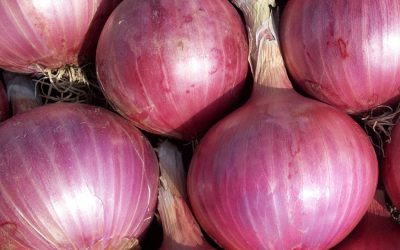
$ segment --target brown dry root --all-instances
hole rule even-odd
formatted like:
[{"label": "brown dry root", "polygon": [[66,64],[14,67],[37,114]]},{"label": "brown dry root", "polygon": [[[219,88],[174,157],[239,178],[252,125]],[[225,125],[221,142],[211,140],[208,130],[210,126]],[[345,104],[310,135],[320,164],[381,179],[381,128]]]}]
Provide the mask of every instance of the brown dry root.
[{"label": "brown dry root", "polygon": [[398,224],[400,224],[400,212],[395,206],[390,203],[387,203],[387,207],[394,221]]},{"label": "brown dry root", "polygon": [[368,114],[361,118],[361,122],[363,123],[365,131],[371,136],[373,144],[379,151],[383,158],[385,157],[384,146],[385,144],[390,142],[391,138],[390,134],[392,129],[397,122],[400,112],[400,104],[395,108],[391,108],[393,107],[383,105],[371,110]]},{"label": "brown dry root", "polygon": [[74,65],[66,65],[65,67],[57,69],[44,69],[38,66],[40,68],[39,73],[34,81],[39,92],[39,96],[41,96],[45,104],[55,102],[68,102],[91,103],[96,99],[101,92],[93,74],[89,75],[85,69],[88,65],[81,67]]}]

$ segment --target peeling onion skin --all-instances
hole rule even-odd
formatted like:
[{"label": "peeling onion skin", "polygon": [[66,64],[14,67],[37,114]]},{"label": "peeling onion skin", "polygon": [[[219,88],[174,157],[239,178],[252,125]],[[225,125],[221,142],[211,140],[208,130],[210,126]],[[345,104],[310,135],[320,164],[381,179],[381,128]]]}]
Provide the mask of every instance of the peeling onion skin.
[{"label": "peeling onion skin", "polygon": [[94,60],[97,43],[101,30],[107,18],[113,9],[118,5],[121,0],[42,0],[38,1],[16,0],[2,0],[0,3],[0,40],[0,68],[19,73],[31,73],[40,71],[37,65],[43,68],[56,69],[68,64],[78,65]]},{"label": "peeling onion skin", "polygon": [[369,1],[359,0],[352,1],[342,0],[332,1],[312,0],[296,1],[288,1],[283,13],[280,28],[281,42],[283,53],[288,70],[298,85],[310,95],[349,113],[358,113],[369,110],[382,104],[389,104],[399,100],[400,88],[400,51],[399,47],[400,27],[400,9],[398,0]]},{"label": "peeling onion skin", "polygon": [[382,179],[386,190],[391,200],[396,207],[400,209],[400,158],[399,160],[400,152],[400,126],[398,122],[394,127],[391,132],[391,138],[390,143],[386,144],[385,154],[385,158],[384,165],[382,169]]},{"label": "peeling onion skin", "polygon": [[83,104],[57,103],[42,106],[8,119],[0,127],[0,249],[7,249],[122,249],[136,240],[149,225],[155,209],[159,173],[157,160],[154,150],[141,133],[124,119],[104,109]]},{"label": "peeling onion skin", "polygon": [[0,80],[0,122],[6,120],[9,114],[9,110],[8,100],[3,83]]},{"label": "peeling onion skin", "polygon": [[248,45],[243,23],[238,13],[227,0],[180,0],[176,1],[166,0],[156,1],[134,0],[125,0],[111,15],[101,34],[97,51],[97,74],[105,95],[117,111],[143,129],[153,133],[186,140],[193,139],[228,112],[229,112],[242,95],[248,70]]}]

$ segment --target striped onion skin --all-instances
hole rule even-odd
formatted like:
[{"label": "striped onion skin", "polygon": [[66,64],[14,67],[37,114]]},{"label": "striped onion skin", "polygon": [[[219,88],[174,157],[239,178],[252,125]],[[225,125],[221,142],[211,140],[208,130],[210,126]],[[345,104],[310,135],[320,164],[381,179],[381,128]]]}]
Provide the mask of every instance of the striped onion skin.
[{"label": "striped onion skin", "polygon": [[38,1],[22,0],[1,0],[0,5],[0,67],[7,70],[22,73],[30,73],[39,71],[40,68],[47,69],[56,69],[68,64],[77,65],[84,62],[86,63],[89,58],[93,59],[98,38],[104,23],[111,12],[121,0],[42,0]]},{"label": "striped onion skin", "polygon": [[392,218],[386,207],[384,196],[384,192],[382,190],[378,190],[374,200],[372,202],[366,214],[361,221],[348,237],[331,250],[366,250],[370,249],[395,250],[399,249],[400,243],[400,226]]},{"label": "striped onion skin", "polygon": [[363,130],[347,115],[325,104],[302,97],[290,89],[271,90],[261,98],[254,98],[211,128],[200,143],[193,157],[188,174],[188,192],[195,216],[208,234],[225,249],[328,249],[343,239],[358,223],[366,211],[374,195],[378,177],[377,159],[373,147]]},{"label": "striped onion skin", "polygon": [[9,109],[8,100],[3,83],[0,80],[0,122],[4,120],[8,117],[9,113]]},{"label": "striped onion skin", "polygon": [[151,146],[141,133],[124,119],[104,109],[83,104],[59,103],[42,106],[25,113],[12,117],[0,126],[0,249],[121,249],[133,243],[135,238],[139,237],[150,223],[155,207],[157,197],[158,175],[158,165],[155,153]]},{"label": "striped onion skin", "polygon": [[385,160],[384,165],[382,169],[382,178],[387,192],[390,198],[396,207],[400,210],[400,158],[399,160],[400,154],[400,126],[398,122],[394,127],[391,132],[391,138],[390,142],[386,145],[385,154]]},{"label": "striped onion skin", "polygon": [[327,0],[304,0],[302,1],[288,1],[283,14],[280,29],[283,54],[289,71],[299,86],[314,97],[350,113],[357,113],[365,111],[380,105],[399,100],[400,88],[400,49],[398,45],[400,41],[400,6],[398,0],[385,0],[379,1],[367,0],[355,0],[351,1],[343,0],[331,1]]},{"label": "striped onion skin", "polygon": [[105,94],[117,111],[143,129],[153,133],[183,139],[192,139],[222,117],[240,99],[248,70],[248,45],[243,23],[238,13],[227,0],[126,0],[119,5],[107,21],[100,37],[96,58],[98,77]]}]

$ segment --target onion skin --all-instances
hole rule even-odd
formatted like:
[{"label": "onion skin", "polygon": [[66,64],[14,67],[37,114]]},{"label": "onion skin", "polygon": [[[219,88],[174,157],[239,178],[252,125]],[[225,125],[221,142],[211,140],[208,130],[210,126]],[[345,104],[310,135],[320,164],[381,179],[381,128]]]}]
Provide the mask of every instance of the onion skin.
[{"label": "onion skin", "polygon": [[36,84],[34,84],[31,78],[27,75],[5,71],[3,71],[3,78],[6,85],[7,93],[8,98],[10,103],[12,116],[14,115],[26,112],[43,104],[41,97],[37,95]]},{"label": "onion skin", "polygon": [[158,146],[156,150],[158,154],[160,170],[160,180],[157,209],[159,213],[160,219],[163,229],[163,241],[160,250],[209,250],[213,249],[204,238],[200,228],[195,219],[187,202],[186,181],[186,176],[182,159],[182,155],[178,148],[167,140],[165,140]]},{"label": "onion skin", "polygon": [[151,221],[156,204],[158,180],[158,165],[156,156],[151,146],[139,131],[122,118],[101,108],[80,104],[60,103],[41,106],[30,111],[10,118],[0,126],[0,249],[23,249],[128,249],[143,232]]},{"label": "onion skin", "polygon": [[0,122],[8,118],[9,111],[8,108],[8,99],[2,82],[0,80]]},{"label": "onion skin", "polygon": [[395,0],[372,1],[374,0],[357,0],[353,1],[341,0],[334,1],[314,0],[304,0],[302,1],[289,1],[284,9],[280,27],[281,43],[284,57],[288,70],[298,85],[310,95],[349,113],[359,113],[381,105],[399,100],[400,86],[400,50],[398,45],[400,36],[400,13],[399,2]]},{"label": "onion skin", "polygon": [[251,54],[255,83],[251,98],[247,103],[220,121],[209,130],[200,142],[190,164],[188,176],[188,193],[194,214],[202,227],[223,249],[327,249],[334,246],[348,235],[361,219],[373,198],[377,186],[378,174],[377,158],[373,147],[364,131],[350,116],[326,104],[302,96],[293,90],[288,79],[273,28],[269,1],[247,0],[235,0],[234,3],[243,11],[255,54]]},{"label": "onion skin", "polygon": [[354,121],[330,107],[304,98],[293,92],[282,89],[279,98],[262,101],[252,101],[225,118],[210,130],[202,140],[192,160],[188,177],[188,192],[195,216],[206,232],[224,248],[229,249],[327,249],[338,243],[354,228],[366,211],[373,196],[377,181],[377,161],[372,147],[367,137]]},{"label": "onion skin", "polygon": [[105,94],[116,110],[141,128],[150,132],[186,140],[194,138],[227,113],[240,98],[248,71],[248,46],[243,23],[234,7],[226,0],[194,0],[162,1],[126,0],[115,10],[108,20],[101,34],[97,51],[97,74]]},{"label": "onion skin", "polygon": [[400,153],[400,126],[398,122],[393,128],[391,132],[391,136],[390,143],[387,144],[385,150],[385,158],[384,165],[382,169],[382,179],[389,197],[393,203],[397,208],[400,208],[400,161],[399,157]]},{"label": "onion skin", "polygon": [[374,250],[378,249],[387,250],[395,250],[399,249],[400,243],[400,226],[394,222],[389,212],[386,210],[384,200],[380,200],[378,196],[382,196],[383,191],[378,191],[378,194],[371,204],[365,216],[348,237],[332,250]]},{"label": "onion skin", "polygon": [[36,1],[16,0],[2,0],[0,4],[0,28],[0,67],[7,70],[22,73],[28,73],[37,72],[42,68],[56,69],[68,64],[72,64],[77,65],[81,63],[86,63],[90,60],[94,60],[94,53],[101,30],[106,20],[113,9],[118,5],[121,0],[47,0]]}]

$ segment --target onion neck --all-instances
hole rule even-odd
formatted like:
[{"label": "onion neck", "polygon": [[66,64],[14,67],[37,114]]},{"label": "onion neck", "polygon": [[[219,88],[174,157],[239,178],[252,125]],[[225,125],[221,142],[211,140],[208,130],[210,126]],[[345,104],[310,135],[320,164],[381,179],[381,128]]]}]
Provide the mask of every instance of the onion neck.
[{"label": "onion neck", "polygon": [[294,89],[288,77],[278,41],[278,33],[275,24],[278,20],[274,20],[275,17],[273,8],[276,7],[275,0],[233,0],[232,2],[241,10],[245,18],[249,41],[249,46],[250,50],[249,55],[249,61],[254,79],[254,85],[253,96],[255,95],[268,93],[274,89]]},{"label": "onion neck", "polygon": [[177,147],[168,141],[164,141],[158,146],[157,151],[159,159],[159,164],[161,173],[157,208],[160,215],[163,231],[163,241],[160,249],[194,250],[198,249],[205,250],[214,248],[204,239],[200,228],[187,203],[186,180],[181,154]]}]

